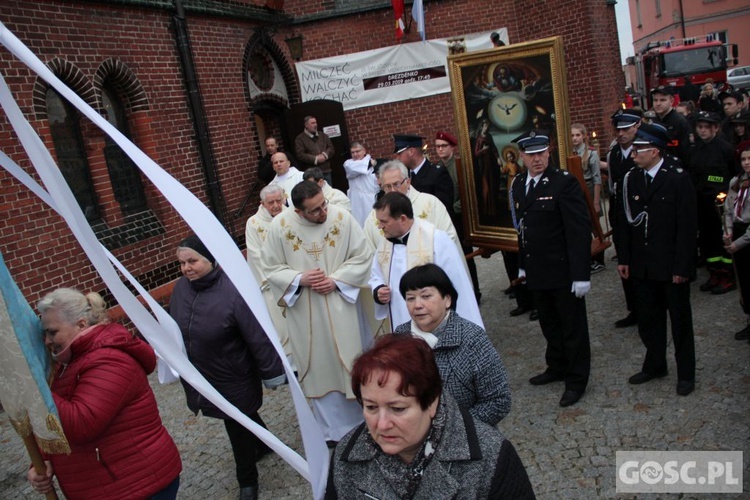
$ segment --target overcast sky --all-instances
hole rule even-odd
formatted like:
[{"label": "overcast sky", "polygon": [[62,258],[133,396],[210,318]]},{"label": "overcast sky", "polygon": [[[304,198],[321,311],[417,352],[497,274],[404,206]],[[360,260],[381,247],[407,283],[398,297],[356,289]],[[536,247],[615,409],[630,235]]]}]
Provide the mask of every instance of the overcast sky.
[{"label": "overcast sky", "polygon": [[617,0],[615,7],[617,22],[622,62],[624,64],[625,58],[634,54],[630,17],[628,4],[630,0]]}]

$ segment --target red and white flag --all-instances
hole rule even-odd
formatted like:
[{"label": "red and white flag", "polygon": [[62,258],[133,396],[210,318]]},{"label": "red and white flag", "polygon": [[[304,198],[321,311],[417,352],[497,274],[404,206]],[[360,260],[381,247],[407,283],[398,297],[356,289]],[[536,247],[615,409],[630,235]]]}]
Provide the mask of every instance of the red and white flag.
[{"label": "red and white flag", "polygon": [[397,41],[401,40],[404,34],[404,28],[405,28],[403,20],[404,10],[404,0],[392,0],[392,5],[394,10],[394,14],[396,21],[396,35]]}]

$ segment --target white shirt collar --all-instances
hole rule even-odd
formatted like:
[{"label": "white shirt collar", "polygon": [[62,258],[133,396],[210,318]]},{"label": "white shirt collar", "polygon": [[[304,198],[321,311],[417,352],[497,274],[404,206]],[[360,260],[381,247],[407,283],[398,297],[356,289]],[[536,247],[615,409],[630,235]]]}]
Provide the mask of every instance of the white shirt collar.
[{"label": "white shirt collar", "polygon": [[652,179],[654,179],[662,165],[663,165],[664,159],[662,158],[655,166],[650,169],[646,171],[646,174],[651,176]]},{"label": "white shirt collar", "polygon": [[418,167],[412,170],[413,174],[413,175],[417,175],[418,172],[426,162],[426,158],[425,157]]}]

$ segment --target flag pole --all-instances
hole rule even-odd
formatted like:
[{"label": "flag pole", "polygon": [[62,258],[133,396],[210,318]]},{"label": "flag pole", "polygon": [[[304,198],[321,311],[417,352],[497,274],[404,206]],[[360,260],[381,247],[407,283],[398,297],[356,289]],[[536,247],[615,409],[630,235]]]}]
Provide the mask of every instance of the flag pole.
[{"label": "flag pole", "polygon": [[[38,475],[46,476],[47,471],[47,467],[35,440],[33,433],[22,436],[23,441],[33,465],[34,469]],[[46,493],[45,496],[48,500],[59,500],[53,482],[52,486],[52,490]]]}]

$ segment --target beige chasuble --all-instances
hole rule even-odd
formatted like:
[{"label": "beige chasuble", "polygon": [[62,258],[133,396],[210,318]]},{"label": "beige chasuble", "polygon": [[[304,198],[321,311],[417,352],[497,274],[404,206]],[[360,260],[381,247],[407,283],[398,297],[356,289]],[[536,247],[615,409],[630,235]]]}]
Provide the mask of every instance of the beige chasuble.
[{"label": "beige chasuble", "polygon": [[[275,299],[287,307],[286,314],[290,342],[294,359],[298,366],[300,382],[307,398],[320,398],[331,392],[340,392],[353,399],[350,383],[350,372],[353,361],[362,349],[356,303],[361,287],[366,289],[372,262],[372,250],[356,220],[348,212],[330,204],[326,222],[322,224],[310,223],[291,209],[281,213],[270,224],[261,257],[262,265]],[[318,268],[337,282],[337,290],[325,295],[314,292],[308,287],[298,287],[301,272]]]},{"label": "beige chasuble", "polygon": [[332,187],[326,182],[323,186],[322,189],[324,197],[329,203],[337,206],[346,210],[351,213],[352,211],[351,201],[350,200],[345,193],[339,190]]},{"label": "beige chasuble", "polygon": [[284,309],[278,305],[272,294],[268,281],[261,268],[261,249],[266,238],[268,227],[273,219],[269,212],[261,205],[258,209],[257,213],[248,219],[245,233],[247,252],[247,261],[254,276],[259,285],[280,342],[288,356],[291,352],[291,348],[288,337],[286,321],[284,317]]}]

